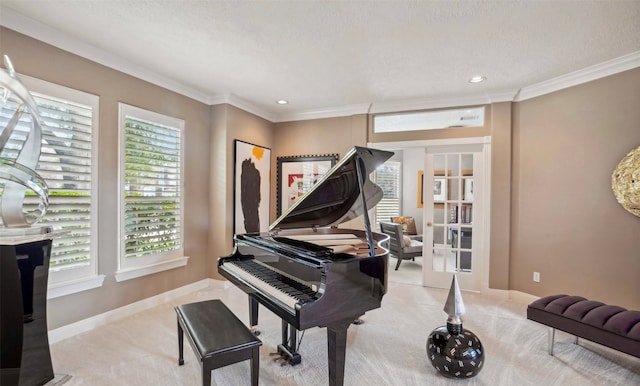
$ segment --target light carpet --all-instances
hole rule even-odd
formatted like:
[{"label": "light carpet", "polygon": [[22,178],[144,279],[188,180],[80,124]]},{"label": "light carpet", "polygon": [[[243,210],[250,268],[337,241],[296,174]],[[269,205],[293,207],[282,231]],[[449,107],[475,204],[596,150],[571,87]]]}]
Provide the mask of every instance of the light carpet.
[{"label": "light carpet", "polygon": [[[448,290],[425,288],[418,285],[402,283],[401,275],[394,274],[395,260],[390,258],[389,288],[380,308],[366,313],[363,325],[352,325],[348,332],[345,385],[546,385],[640,385],[640,359],[582,340],[576,346],[571,336],[560,332],[556,334],[555,357],[547,354],[547,328],[526,318],[526,304],[496,299],[474,293],[463,293],[466,309],[464,327],[474,332],[482,341],[485,351],[485,366],[476,377],[465,380],[453,380],[442,376],[432,367],[426,355],[426,340],[432,329],[445,324],[447,315],[442,311]],[[213,287],[198,291],[112,323],[58,342],[51,347],[55,372],[72,376],[63,386],[88,385],[94,386],[129,385],[201,385],[200,367],[190,346],[185,344],[185,365],[177,366],[177,331],[174,307],[180,304],[220,298],[244,323],[248,322],[248,296],[236,288],[218,289]],[[280,319],[260,306],[259,327],[263,344],[260,351],[260,385],[328,385],[326,329],[312,328],[304,334],[299,351],[303,362],[295,367],[281,365],[272,355],[280,341],[281,328]],[[248,385],[250,381],[249,363],[245,361],[213,371],[213,385]]]}]

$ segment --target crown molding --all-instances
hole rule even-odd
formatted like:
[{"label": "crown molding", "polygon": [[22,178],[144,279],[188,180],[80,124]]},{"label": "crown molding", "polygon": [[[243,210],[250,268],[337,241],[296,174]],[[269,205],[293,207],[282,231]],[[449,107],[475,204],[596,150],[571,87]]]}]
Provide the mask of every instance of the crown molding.
[{"label": "crown molding", "polygon": [[476,95],[474,96],[470,96],[435,99],[431,99],[408,101],[403,101],[381,102],[372,104],[370,111],[371,114],[389,113],[394,112],[412,111],[432,109],[437,109],[458,106],[468,106],[483,105],[491,103],[491,99],[486,95]]},{"label": "crown molding", "polygon": [[555,78],[522,88],[514,101],[522,101],[592,81],[608,76],[635,68],[640,66],[640,50],[636,52],[592,66],[567,74]]},{"label": "crown molding", "polygon": [[138,78],[158,86],[165,88],[203,103],[209,104],[210,96],[198,90],[188,87],[181,83],[143,67],[135,64],[127,60],[85,43],[80,40],[25,16],[5,6],[0,6],[0,25],[38,40],[108,67]]},{"label": "crown molding", "polygon": [[[234,94],[226,94],[223,98],[225,103],[232,105],[238,108],[262,118],[271,122],[276,122],[276,116],[273,114],[241,98]],[[220,98],[217,99],[220,100]]]},{"label": "crown molding", "polygon": [[313,110],[278,115],[274,123],[283,122],[307,120],[329,118],[348,116],[360,114],[366,114],[369,112],[370,104],[354,104],[350,105]]},{"label": "crown molding", "polygon": [[520,90],[509,90],[511,91],[496,92],[488,94],[489,100],[490,98],[491,103],[508,102],[512,102],[518,94]]}]

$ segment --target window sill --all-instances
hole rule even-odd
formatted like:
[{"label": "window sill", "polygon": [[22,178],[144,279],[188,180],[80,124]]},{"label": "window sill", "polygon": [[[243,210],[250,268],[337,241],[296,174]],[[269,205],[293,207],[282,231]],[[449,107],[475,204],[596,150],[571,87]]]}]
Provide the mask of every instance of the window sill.
[{"label": "window sill", "polygon": [[104,281],[105,275],[97,275],[86,278],[66,281],[58,283],[52,284],[48,287],[47,294],[47,299],[52,299],[84,291],[95,288],[98,288],[102,286]]},{"label": "window sill", "polygon": [[184,256],[145,266],[127,268],[116,271],[115,276],[116,281],[119,282],[128,280],[159,272],[181,267],[186,266],[189,258],[188,256]]}]

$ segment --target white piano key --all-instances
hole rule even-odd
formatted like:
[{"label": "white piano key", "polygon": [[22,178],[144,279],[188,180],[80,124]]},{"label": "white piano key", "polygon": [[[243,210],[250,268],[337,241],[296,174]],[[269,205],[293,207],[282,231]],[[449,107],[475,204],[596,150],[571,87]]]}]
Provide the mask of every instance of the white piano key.
[{"label": "white piano key", "polygon": [[281,302],[288,306],[292,310],[294,310],[298,300],[284,292],[272,286],[260,279],[244,270],[231,262],[226,262],[223,266],[225,269],[233,273],[258,289],[271,295]]}]

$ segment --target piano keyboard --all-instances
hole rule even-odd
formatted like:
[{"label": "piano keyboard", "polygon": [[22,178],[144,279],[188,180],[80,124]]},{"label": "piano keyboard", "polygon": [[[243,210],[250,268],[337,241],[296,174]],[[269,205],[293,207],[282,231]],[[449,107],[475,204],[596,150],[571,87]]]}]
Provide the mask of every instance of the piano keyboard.
[{"label": "piano keyboard", "polygon": [[311,287],[278,272],[264,264],[256,260],[251,259],[249,260],[230,260],[225,262],[223,267],[240,277],[255,287],[270,294],[291,308],[295,310],[295,304],[311,302],[316,300],[316,291]]}]

